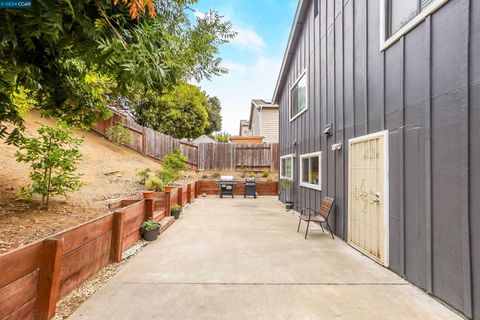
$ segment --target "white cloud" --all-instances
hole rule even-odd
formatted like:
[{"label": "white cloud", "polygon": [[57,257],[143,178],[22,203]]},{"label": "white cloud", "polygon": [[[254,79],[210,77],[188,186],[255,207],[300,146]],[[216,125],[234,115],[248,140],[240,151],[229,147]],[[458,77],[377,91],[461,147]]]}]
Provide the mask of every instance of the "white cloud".
[{"label": "white cloud", "polygon": [[281,63],[281,59],[275,59],[266,57],[261,55],[250,64],[240,64],[229,61],[225,61],[223,65],[231,70],[228,75],[216,78],[211,81],[202,81],[201,86],[209,95],[219,97],[222,104],[222,115],[223,119],[222,123],[223,129],[232,134],[237,135],[239,126],[240,119],[248,119],[250,112],[250,104],[252,99],[263,99],[268,101],[271,99]]},{"label": "white cloud", "polygon": [[205,17],[205,13],[201,12],[197,10],[196,10],[193,12],[195,16],[196,17],[200,19],[203,19]]},{"label": "white cloud", "polygon": [[229,43],[240,48],[248,50],[259,53],[265,49],[266,45],[264,41],[261,36],[259,36],[253,29],[238,27],[233,28],[237,33],[236,37]]},{"label": "white cloud", "polygon": [[222,67],[228,68],[229,72],[228,74],[223,76],[223,78],[227,78],[231,76],[232,74],[235,75],[239,74],[243,75],[247,74],[248,70],[248,66],[244,64],[232,62],[234,61],[224,60],[222,63]]}]

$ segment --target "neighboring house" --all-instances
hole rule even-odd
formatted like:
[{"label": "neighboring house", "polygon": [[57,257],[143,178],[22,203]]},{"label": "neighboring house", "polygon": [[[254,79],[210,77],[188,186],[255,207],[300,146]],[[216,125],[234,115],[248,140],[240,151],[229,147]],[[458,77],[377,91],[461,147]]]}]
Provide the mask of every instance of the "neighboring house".
[{"label": "neighboring house", "polygon": [[264,137],[263,142],[268,143],[277,143],[279,140],[278,136],[279,134],[279,120],[278,105],[267,102],[263,100],[258,99],[254,99],[251,103],[251,107],[249,125],[250,136],[260,136]]},{"label": "neighboring house", "polygon": [[480,213],[480,1],[457,0],[320,1],[300,1],[298,7],[272,101],[280,105],[280,131],[281,177],[294,180],[293,186],[281,193],[281,200],[293,200],[300,207],[318,208],[323,196],[335,197],[335,209],[330,219],[335,233],[361,252],[394,271],[412,283],[441,299],[470,318],[480,318]]},{"label": "neighboring house", "polygon": [[195,144],[202,143],[216,143],[216,141],[207,135],[203,134],[201,136],[197,137],[198,138],[192,140],[191,142]]},{"label": "neighboring house", "polygon": [[248,136],[250,135],[249,122],[248,120],[240,120],[240,123],[239,136]]}]

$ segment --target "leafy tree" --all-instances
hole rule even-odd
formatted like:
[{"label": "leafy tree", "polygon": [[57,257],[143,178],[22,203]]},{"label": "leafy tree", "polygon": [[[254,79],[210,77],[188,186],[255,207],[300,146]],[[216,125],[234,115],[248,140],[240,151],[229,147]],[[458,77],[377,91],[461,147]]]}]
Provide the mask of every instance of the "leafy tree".
[{"label": "leafy tree", "polygon": [[31,109],[36,107],[37,106],[37,102],[36,100],[32,98],[32,94],[31,91],[22,87],[18,87],[17,90],[12,93],[12,103],[21,116],[23,116],[27,114]]},{"label": "leafy tree", "polygon": [[139,124],[150,127],[160,132],[167,134],[176,138],[195,138],[201,135],[209,125],[206,107],[207,103],[207,98],[205,94],[199,87],[185,83],[180,83],[178,86],[162,94],[150,92],[146,96],[145,100],[141,101],[135,108],[135,118]]},{"label": "leafy tree", "polygon": [[[129,7],[132,19],[139,19],[141,14],[145,14],[145,7],[148,7],[148,11],[149,15],[153,17],[157,15],[156,14],[154,6],[154,0],[122,0],[121,2]],[[120,0],[114,0],[114,5],[118,5],[119,1]]]},{"label": "leafy tree", "polygon": [[[0,139],[9,136],[8,142],[15,143],[24,127],[22,118],[12,99],[13,93],[20,87],[30,91],[31,97],[36,100],[44,115],[57,117],[71,125],[88,125],[109,115],[106,108],[108,95],[112,97],[120,95],[127,97],[145,93],[151,89],[159,91],[172,86],[179,81],[191,78],[200,79],[222,74],[227,71],[219,65],[221,61],[217,56],[219,45],[226,42],[236,34],[231,31],[231,24],[223,20],[217,12],[211,11],[201,18],[191,19],[187,7],[196,0],[136,0],[106,1],[84,0],[32,1],[32,9],[26,10],[4,9],[0,10],[0,94]],[[109,94],[98,92],[99,87],[91,86],[89,76],[92,72],[98,75],[97,81],[103,77],[115,80]],[[10,131],[5,122],[13,123],[17,129]],[[144,13],[146,6],[150,14]]]},{"label": "leafy tree", "polygon": [[214,134],[211,134],[211,137],[216,141],[222,143],[228,143],[231,135],[226,132],[218,132]]},{"label": "leafy tree", "polygon": [[60,195],[67,196],[68,193],[79,189],[81,184],[80,179],[80,175],[76,173],[76,166],[81,157],[79,150],[82,139],[71,137],[72,129],[64,125],[60,124],[56,127],[51,127],[43,125],[38,129],[39,138],[23,138],[16,156],[18,162],[25,162],[29,164],[31,168],[30,178],[32,181],[32,187],[31,191],[42,196],[41,207],[48,209],[51,195]]},{"label": "leafy tree", "polygon": [[210,125],[206,128],[204,133],[208,135],[214,132],[219,131],[221,130],[222,122],[221,109],[221,105],[220,101],[218,97],[214,96],[215,97],[208,97],[207,100],[206,108],[208,116],[209,124]]}]

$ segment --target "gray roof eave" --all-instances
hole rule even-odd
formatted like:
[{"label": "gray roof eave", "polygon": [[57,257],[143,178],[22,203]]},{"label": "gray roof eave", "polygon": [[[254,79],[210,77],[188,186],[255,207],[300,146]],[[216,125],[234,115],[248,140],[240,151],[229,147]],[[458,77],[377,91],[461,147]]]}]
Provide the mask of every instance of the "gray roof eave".
[{"label": "gray roof eave", "polygon": [[289,65],[290,64],[295,52],[295,45],[301,32],[304,20],[306,15],[308,11],[308,6],[311,2],[307,0],[299,0],[297,7],[293,24],[290,33],[283,59],[278,78],[276,84],[272,99],[271,98],[272,103],[277,103],[279,91],[283,84],[286,79],[286,72]]}]

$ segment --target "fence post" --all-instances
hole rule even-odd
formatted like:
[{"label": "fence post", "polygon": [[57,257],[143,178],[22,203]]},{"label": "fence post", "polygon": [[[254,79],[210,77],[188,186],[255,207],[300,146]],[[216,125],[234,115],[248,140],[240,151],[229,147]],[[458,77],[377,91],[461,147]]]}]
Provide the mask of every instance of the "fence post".
[{"label": "fence post", "polygon": [[183,206],[183,187],[180,187],[176,190],[178,190],[177,199],[177,204],[181,206]]},{"label": "fence post", "polygon": [[270,172],[273,172],[274,170],[274,161],[273,157],[274,155],[273,148],[273,144],[270,144]]},{"label": "fence post", "polygon": [[117,263],[121,261],[122,257],[124,225],[125,216],[125,212],[114,212],[113,217],[113,230],[112,234],[111,255],[111,260]]},{"label": "fence post", "polygon": [[54,316],[60,288],[61,272],[61,268],[63,256],[63,238],[58,239],[45,239],[43,242],[43,249],[39,273],[39,277],[37,291],[36,314],[36,318],[40,320],[49,320]]},{"label": "fence post", "polygon": [[146,140],[145,127],[142,127],[142,154],[145,155],[146,155],[146,143],[147,145]]},{"label": "fence post", "polygon": [[192,202],[191,191],[191,184],[189,184],[191,183],[187,184],[187,202],[190,203]]},{"label": "fence post", "polygon": [[145,218],[147,219],[152,218],[153,220],[154,204],[154,199],[144,199],[145,203]]},{"label": "fence post", "polygon": [[170,216],[171,214],[171,190],[169,189],[170,190],[165,190],[165,200],[164,198],[165,214],[166,216]]},{"label": "fence post", "polygon": [[196,183],[196,188],[195,186],[196,192],[196,197],[198,198],[200,194],[200,181],[197,180]]}]

